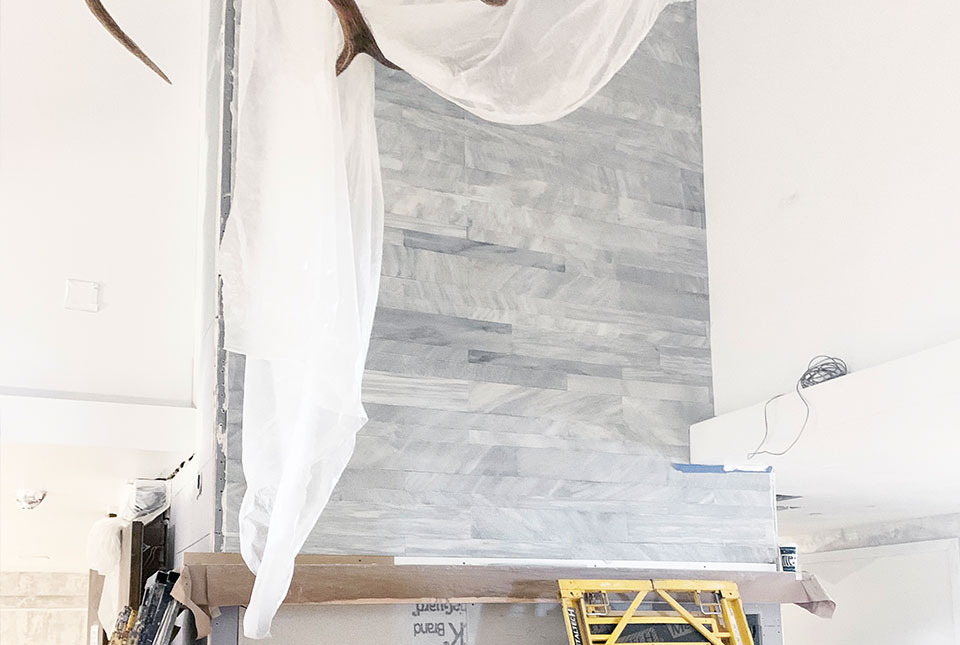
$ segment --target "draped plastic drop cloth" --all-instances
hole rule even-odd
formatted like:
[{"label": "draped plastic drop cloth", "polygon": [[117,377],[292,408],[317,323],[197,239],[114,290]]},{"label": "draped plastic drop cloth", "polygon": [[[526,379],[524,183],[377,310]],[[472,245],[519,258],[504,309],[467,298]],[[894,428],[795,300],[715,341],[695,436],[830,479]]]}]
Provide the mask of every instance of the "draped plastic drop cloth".
[{"label": "draped plastic drop cloth", "polygon": [[[243,420],[243,467],[247,488],[240,510],[240,552],[257,578],[244,620],[245,635],[255,638],[268,636],[270,624],[290,585],[294,559],[320,515],[352,453],[356,432],[367,421],[359,393],[377,296],[382,241],[383,207],[374,117],[374,76],[372,59],[360,55],[338,79],[333,70],[343,39],[335,14],[324,0],[258,0],[243,4],[239,37],[236,190],[220,253],[227,349],[247,355]],[[553,121],[582,105],[626,62],[670,0],[511,0],[505,8],[490,7],[477,0],[363,0],[359,4],[385,55],[431,89],[484,119],[517,124]]]}]

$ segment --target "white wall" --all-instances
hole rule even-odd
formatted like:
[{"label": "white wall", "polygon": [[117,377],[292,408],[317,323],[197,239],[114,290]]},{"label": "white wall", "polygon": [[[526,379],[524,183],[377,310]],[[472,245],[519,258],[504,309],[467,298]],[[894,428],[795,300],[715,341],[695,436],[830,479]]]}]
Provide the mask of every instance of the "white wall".
[{"label": "white wall", "polygon": [[[175,85],[164,84],[109,36],[80,1],[60,0],[39,3],[4,0],[0,4],[0,286],[0,387],[24,390],[61,391],[192,404],[194,346],[196,341],[197,244],[201,210],[202,78],[206,63],[202,27],[204,3],[182,0],[157,3],[108,3],[117,20],[165,70]],[[71,278],[102,282],[102,309],[98,314],[67,311],[63,306],[65,280]]]},{"label": "white wall", "polygon": [[717,414],[747,406],[791,388],[811,357],[824,352],[844,357],[853,369],[861,369],[960,337],[960,40],[960,4],[953,0],[931,0],[922,3],[858,0],[837,3],[826,0],[704,0],[698,4],[705,184],[715,405]]},{"label": "white wall", "polygon": [[957,539],[821,553],[801,557],[801,566],[814,572],[838,605],[832,620],[818,618],[795,606],[784,606],[782,613],[784,641],[786,645],[847,645],[853,643],[870,643],[874,645],[913,643],[928,645],[960,645],[960,550]]},{"label": "white wall", "polygon": [[[212,531],[214,354],[214,258],[218,208],[219,116],[222,69],[218,66],[221,2],[174,0],[158,3],[106,3],[119,23],[167,73],[174,85],[166,85],[107,34],[81,1],[55,0],[40,3],[0,0],[0,446],[3,468],[0,486],[0,570],[85,571],[84,540],[90,523],[116,507],[125,480],[165,475],[194,452],[196,457],[174,483],[178,516],[190,524],[181,534],[196,543]],[[64,309],[65,282],[68,277],[102,283],[101,310],[95,314]],[[45,488],[49,498],[36,510],[25,513],[15,509],[13,489],[23,486]],[[205,474],[207,513],[197,512],[196,474]]]}]

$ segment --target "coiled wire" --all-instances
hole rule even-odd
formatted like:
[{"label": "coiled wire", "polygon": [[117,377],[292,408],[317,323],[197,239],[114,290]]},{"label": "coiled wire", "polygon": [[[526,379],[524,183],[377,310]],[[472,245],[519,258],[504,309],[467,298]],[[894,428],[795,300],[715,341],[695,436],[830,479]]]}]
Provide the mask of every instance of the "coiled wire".
[{"label": "coiled wire", "polygon": [[769,406],[775,401],[792,393],[789,392],[780,394],[767,400],[764,405],[764,434],[760,443],[754,451],[747,455],[748,460],[760,454],[782,456],[791,450],[801,438],[809,420],[810,414],[810,404],[802,392],[803,389],[846,375],[848,371],[847,365],[842,359],[825,355],[818,355],[809,361],[807,370],[803,373],[796,383],[795,390],[805,408],[805,415],[798,434],[785,450],[777,452],[773,451],[761,450],[769,437]]}]

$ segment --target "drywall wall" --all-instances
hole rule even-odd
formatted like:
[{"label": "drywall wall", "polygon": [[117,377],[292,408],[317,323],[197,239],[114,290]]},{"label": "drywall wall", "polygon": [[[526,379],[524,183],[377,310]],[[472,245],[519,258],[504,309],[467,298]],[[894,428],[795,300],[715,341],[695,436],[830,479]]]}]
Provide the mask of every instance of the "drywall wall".
[{"label": "drywall wall", "polygon": [[[24,392],[69,393],[190,405],[193,399],[193,358],[197,333],[197,243],[200,224],[203,105],[201,85],[206,63],[202,26],[204,4],[182,0],[150,5],[111,6],[116,18],[167,72],[175,84],[164,84],[106,33],[82,2],[63,0],[33,4],[4,0],[0,8],[0,228],[0,387]],[[98,314],[64,309],[66,279],[93,281],[102,284]]]},{"label": "drywall wall", "polygon": [[734,0],[699,4],[705,195],[707,213],[714,398],[718,414],[738,409],[791,389],[814,354],[841,355],[855,371],[960,337],[960,264],[956,255],[960,226],[960,74],[960,6],[952,0],[933,0],[925,3]]},{"label": "drywall wall", "polygon": [[837,603],[837,609],[832,619],[820,619],[795,606],[784,606],[782,614],[785,645],[871,643],[879,645],[906,643],[923,643],[927,645],[957,645],[960,641],[960,539],[938,541],[820,553],[800,558],[801,566],[813,572]]},{"label": "drywall wall", "polygon": [[[305,548],[305,552],[405,555],[696,561],[773,562],[774,529],[771,484],[767,474],[680,474],[670,462],[687,460],[688,425],[712,415],[705,242],[701,185],[698,69],[694,4],[684,3],[668,7],[631,61],[590,103],[562,120],[538,126],[510,127],[480,121],[436,96],[403,73],[378,68],[376,114],[387,208],[383,274],[363,396],[371,420],[358,436],[355,455]],[[243,491],[239,446],[243,366],[231,361],[223,548],[238,550],[237,513]]]}]

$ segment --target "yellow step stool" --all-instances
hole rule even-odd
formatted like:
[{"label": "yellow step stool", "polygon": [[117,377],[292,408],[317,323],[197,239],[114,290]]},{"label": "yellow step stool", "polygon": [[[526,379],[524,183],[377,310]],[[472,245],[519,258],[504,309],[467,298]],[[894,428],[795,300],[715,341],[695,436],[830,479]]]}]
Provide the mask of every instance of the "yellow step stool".
[{"label": "yellow step stool", "polygon": [[753,645],[753,641],[743,610],[737,584],[727,581],[691,580],[559,580],[559,594],[566,620],[566,629],[570,645],[609,645],[629,643],[670,643],[687,642],[717,645]]}]

